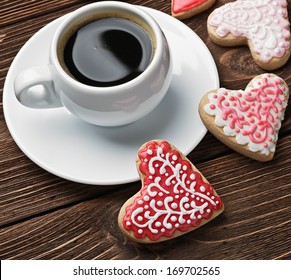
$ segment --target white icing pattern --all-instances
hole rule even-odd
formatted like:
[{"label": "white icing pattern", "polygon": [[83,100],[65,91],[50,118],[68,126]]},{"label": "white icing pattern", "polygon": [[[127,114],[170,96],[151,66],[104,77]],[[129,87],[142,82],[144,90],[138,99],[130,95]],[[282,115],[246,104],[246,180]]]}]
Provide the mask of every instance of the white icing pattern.
[{"label": "white icing pattern", "polygon": [[259,151],[263,154],[267,155],[271,152],[275,152],[276,143],[278,136],[278,132],[281,126],[281,122],[284,118],[284,112],[288,102],[289,91],[287,86],[284,84],[282,79],[274,75],[265,74],[254,78],[245,91],[241,90],[228,90],[224,88],[217,89],[217,92],[212,92],[208,94],[209,103],[204,106],[205,113],[215,117],[214,124],[223,128],[223,131],[226,136],[235,136],[236,142],[242,145],[248,145],[249,150],[255,152]]},{"label": "white icing pattern", "polygon": [[244,37],[251,41],[254,52],[258,54],[263,62],[266,63],[274,57],[282,57],[290,47],[290,24],[288,19],[287,4],[286,0],[238,0],[234,2],[228,3],[217,9],[212,13],[209,19],[209,24],[216,27],[216,32],[218,36],[223,37],[230,33],[236,37]]},{"label": "white icing pattern", "polygon": [[[191,220],[202,219],[202,214],[213,212],[209,209],[209,205],[216,206],[219,202],[215,200],[215,196],[209,197],[210,193],[206,193],[206,187],[200,186],[199,190],[195,190],[196,182],[195,174],[189,174],[189,168],[185,165],[181,165],[177,160],[177,156],[173,156],[169,153],[164,154],[163,149],[159,146],[156,156],[152,157],[148,164],[149,172],[155,180],[147,186],[147,194],[139,199],[138,203],[140,206],[133,211],[131,217],[131,222],[140,228],[138,234],[143,234],[143,228],[148,228],[153,235],[167,230],[171,230],[173,227],[177,228],[181,225],[186,224],[191,224]],[[148,154],[152,154],[152,150],[148,150]],[[161,183],[161,180],[165,182],[164,187]],[[164,216],[162,221],[158,218]],[[161,177],[167,177],[166,180]]]}]

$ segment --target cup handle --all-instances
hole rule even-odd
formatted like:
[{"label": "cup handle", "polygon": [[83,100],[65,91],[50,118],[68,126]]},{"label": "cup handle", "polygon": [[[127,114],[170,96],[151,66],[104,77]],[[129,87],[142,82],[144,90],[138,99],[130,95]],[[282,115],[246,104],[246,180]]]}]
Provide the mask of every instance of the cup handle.
[{"label": "cup handle", "polygon": [[46,66],[33,67],[25,70],[18,74],[14,82],[14,88],[15,94],[20,103],[28,107],[35,108],[55,108],[63,106],[57,93],[55,92],[54,85],[51,73],[51,65],[44,65]]}]

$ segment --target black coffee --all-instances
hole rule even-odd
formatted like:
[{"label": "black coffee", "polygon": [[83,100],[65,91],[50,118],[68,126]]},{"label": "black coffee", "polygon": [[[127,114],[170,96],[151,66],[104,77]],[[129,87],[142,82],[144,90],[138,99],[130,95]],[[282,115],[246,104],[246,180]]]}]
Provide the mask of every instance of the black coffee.
[{"label": "black coffee", "polygon": [[103,18],[92,22],[78,29],[70,38],[67,43],[64,50],[64,61],[71,74],[80,82],[92,86],[105,87],[119,85],[127,82],[133,79],[142,73],[147,67],[151,61],[153,48],[151,39],[146,31],[137,24],[129,20],[120,18]]}]

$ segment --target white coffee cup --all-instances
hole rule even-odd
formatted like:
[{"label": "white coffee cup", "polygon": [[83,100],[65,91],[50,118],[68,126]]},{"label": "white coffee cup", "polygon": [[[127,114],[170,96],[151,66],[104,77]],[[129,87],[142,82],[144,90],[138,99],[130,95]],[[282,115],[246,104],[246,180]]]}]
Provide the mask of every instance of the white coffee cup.
[{"label": "white coffee cup", "polygon": [[[14,84],[14,88],[17,99],[24,105],[28,107],[45,109],[63,106],[68,109],[71,113],[86,122],[97,125],[104,126],[117,126],[131,123],[143,117],[152,111],[161,101],[165,95],[169,87],[172,76],[172,60],[167,40],[158,24],[149,14],[139,7],[130,4],[114,1],[105,1],[90,4],[78,9],[65,17],[56,31],[51,42],[50,51],[50,64],[38,66],[25,70],[17,75]],[[146,69],[138,76],[133,79],[122,84],[105,87],[91,86],[80,82],[67,72],[62,62],[62,52],[66,41],[74,29],[105,16],[108,17],[117,17],[125,18],[136,23],[145,29],[151,40],[152,44],[152,58]],[[45,87],[49,93],[47,94],[39,93],[38,99],[45,99],[45,105],[39,106],[35,100],[29,94],[30,89],[37,85],[41,85]]]}]

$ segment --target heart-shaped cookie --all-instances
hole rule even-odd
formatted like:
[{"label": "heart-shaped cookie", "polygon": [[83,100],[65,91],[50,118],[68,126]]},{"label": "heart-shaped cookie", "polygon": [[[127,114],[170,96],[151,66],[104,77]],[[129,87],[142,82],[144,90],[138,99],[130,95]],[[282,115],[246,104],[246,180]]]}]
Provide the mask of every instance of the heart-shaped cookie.
[{"label": "heart-shaped cookie", "polygon": [[278,133],[281,126],[281,122],[284,118],[285,109],[288,103],[289,91],[287,84],[279,77],[273,74],[262,74],[251,80],[245,90],[230,90],[223,88],[211,91],[204,95],[199,105],[199,113],[203,122],[210,132],[226,145],[240,153],[257,160],[262,161],[267,161],[272,159],[274,154],[278,137]]},{"label": "heart-shaped cookie", "polygon": [[226,4],[214,10],[208,18],[207,26],[209,35],[212,40],[219,45],[224,46],[229,46],[248,45],[255,62],[262,68],[268,70],[273,70],[278,68],[286,63],[290,56],[290,45],[291,41],[290,28],[290,24],[288,19],[287,0],[237,0],[237,1]]},{"label": "heart-shaped cookie", "polygon": [[140,191],[135,195],[125,202],[120,211],[118,219],[119,226],[124,235],[138,242],[145,243],[161,242],[184,234],[197,228],[210,221],[222,212],[224,207],[221,200],[213,188],[203,176],[181,152],[168,142],[159,140],[146,142],[139,150],[137,160],[137,167],[141,178],[142,186]]},{"label": "heart-shaped cookie", "polygon": [[172,16],[173,16],[179,19],[185,19],[200,13],[208,9],[214,4],[216,0],[172,0],[172,8],[171,6],[172,12]]}]

